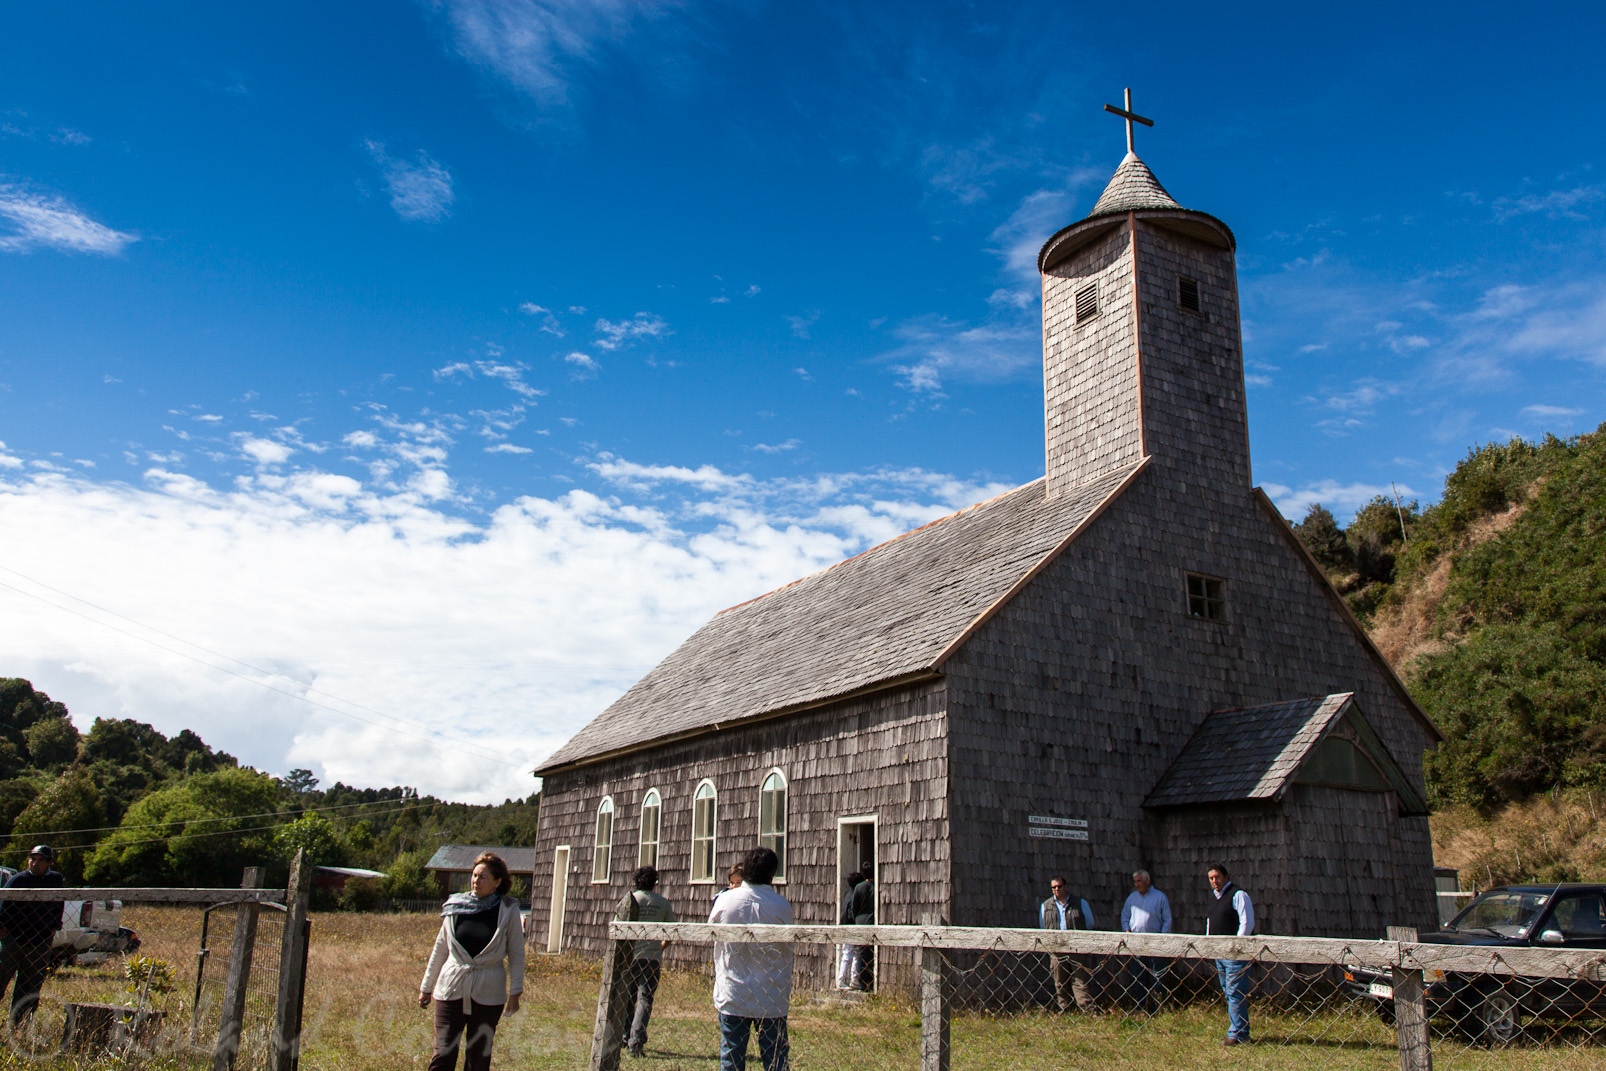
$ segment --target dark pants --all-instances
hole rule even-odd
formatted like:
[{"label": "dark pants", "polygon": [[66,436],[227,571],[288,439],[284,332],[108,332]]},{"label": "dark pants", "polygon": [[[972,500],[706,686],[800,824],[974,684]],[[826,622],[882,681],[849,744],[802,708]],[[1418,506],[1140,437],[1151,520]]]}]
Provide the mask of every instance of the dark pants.
[{"label": "dark pants", "polygon": [[789,1044],[786,1018],[750,1018],[720,1013],[718,1017],[721,1035],[720,1056],[720,1071],[745,1071],[749,1033],[752,1029],[757,1031],[760,1055],[764,1071],[789,1071]]},{"label": "dark pants", "polygon": [[1073,1003],[1079,1010],[1088,1011],[1096,1008],[1093,991],[1093,971],[1083,956],[1064,953],[1050,953],[1050,963],[1055,995],[1055,1006],[1062,1012],[1069,1011]]},{"label": "dark pants", "polygon": [[14,1024],[34,1012],[49,966],[51,942],[23,942],[12,939],[0,940],[0,994],[3,994],[6,986],[13,983],[10,1022]]},{"label": "dark pants", "polygon": [[647,1033],[656,992],[661,976],[661,962],[657,960],[634,960],[631,966],[627,984],[634,999],[634,1014],[627,1040],[628,1048],[638,1055],[646,1045]]},{"label": "dark pants", "polygon": [[1139,956],[1131,960],[1128,965],[1132,975],[1131,993],[1137,1008],[1157,1012],[1165,995],[1166,984],[1165,977],[1170,961],[1164,957]]},{"label": "dark pants", "polygon": [[465,1071],[489,1071],[494,1033],[504,1010],[504,1005],[473,1002],[471,1013],[465,1015],[461,998],[452,1000],[435,999],[434,1004],[435,1026],[434,1049],[427,1071],[455,1071],[459,1047],[464,1049]]}]

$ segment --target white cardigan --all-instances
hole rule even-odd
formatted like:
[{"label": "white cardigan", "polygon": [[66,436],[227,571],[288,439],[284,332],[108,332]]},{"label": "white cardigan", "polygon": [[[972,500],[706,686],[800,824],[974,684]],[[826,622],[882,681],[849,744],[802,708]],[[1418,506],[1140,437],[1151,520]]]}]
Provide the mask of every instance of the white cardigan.
[{"label": "white cardigan", "polygon": [[503,897],[497,928],[490,941],[478,955],[471,957],[458,941],[454,932],[454,916],[444,917],[421,985],[421,993],[428,993],[436,1000],[462,1000],[465,1014],[472,1011],[471,1002],[483,1004],[504,1004],[508,995],[522,993],[525,958],[520,908],[515,898]]}]

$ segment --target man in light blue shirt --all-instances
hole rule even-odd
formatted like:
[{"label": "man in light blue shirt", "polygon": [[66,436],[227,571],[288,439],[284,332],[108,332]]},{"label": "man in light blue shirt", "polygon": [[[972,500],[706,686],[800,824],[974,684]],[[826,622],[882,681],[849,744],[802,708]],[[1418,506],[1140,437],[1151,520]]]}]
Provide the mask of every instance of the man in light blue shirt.
[{"label": "man in light blue shirt", "polygon": [[[1123,932],[1140,933],[1171,933],[1173,924],[1171,908],[1166,894],[1153,887],[1148,870],[1140,869],[1132,872],[1134,891],[1129,894],[1121,909],[1121,928]],[[1139,1008],[1150,1013],[1157,1012],[1164,993],[1164,978],[1169,962],[1165,957],[1141,956],[1137,960],[1133,990],[1133,996]]]}]

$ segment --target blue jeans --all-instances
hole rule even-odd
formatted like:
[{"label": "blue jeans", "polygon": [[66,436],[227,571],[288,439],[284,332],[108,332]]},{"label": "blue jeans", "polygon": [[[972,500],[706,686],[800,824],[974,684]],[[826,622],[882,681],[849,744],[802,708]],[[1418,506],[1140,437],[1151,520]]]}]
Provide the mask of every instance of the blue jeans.
[{"label": "blue jeans", "polygon": [[721,1036],[720,1055],[720,1071],[746,1071],[746,1065],[749,1031],[756,1028],[760,1054],[764,1071],[789,1071],[789,1047],[786,1018],[752,1018],[722,1014],[718,1016]]},{"label": "blue jeans", "polygon": [[1248,973],[1251,961],[1227,960],[1216,960],[1218,980],[1226,998],[1229,1020],[1228,1037],[1238,1041],[1250,1041],[1250,1031],[1248,1011]]}]

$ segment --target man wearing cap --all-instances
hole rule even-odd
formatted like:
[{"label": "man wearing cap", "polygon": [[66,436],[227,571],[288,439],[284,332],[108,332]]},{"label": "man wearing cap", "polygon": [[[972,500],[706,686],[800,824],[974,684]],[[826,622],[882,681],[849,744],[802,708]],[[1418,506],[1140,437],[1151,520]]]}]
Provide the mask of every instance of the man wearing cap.
[{"label": "man wearing cap", "polygon": [[[14,1027],[22,1018],[32,1014],[48,969],[51,949],[56,932],[61,930],[64,904],[59,901],[25,901],[0,899],[0,995],[12,983],[10,1022]],[[41,844],[31,849],[26,868],[7,881],[5,889],[59,888],[64,885],[63,875],[50,867],[55,855],[50,846]]]}]

